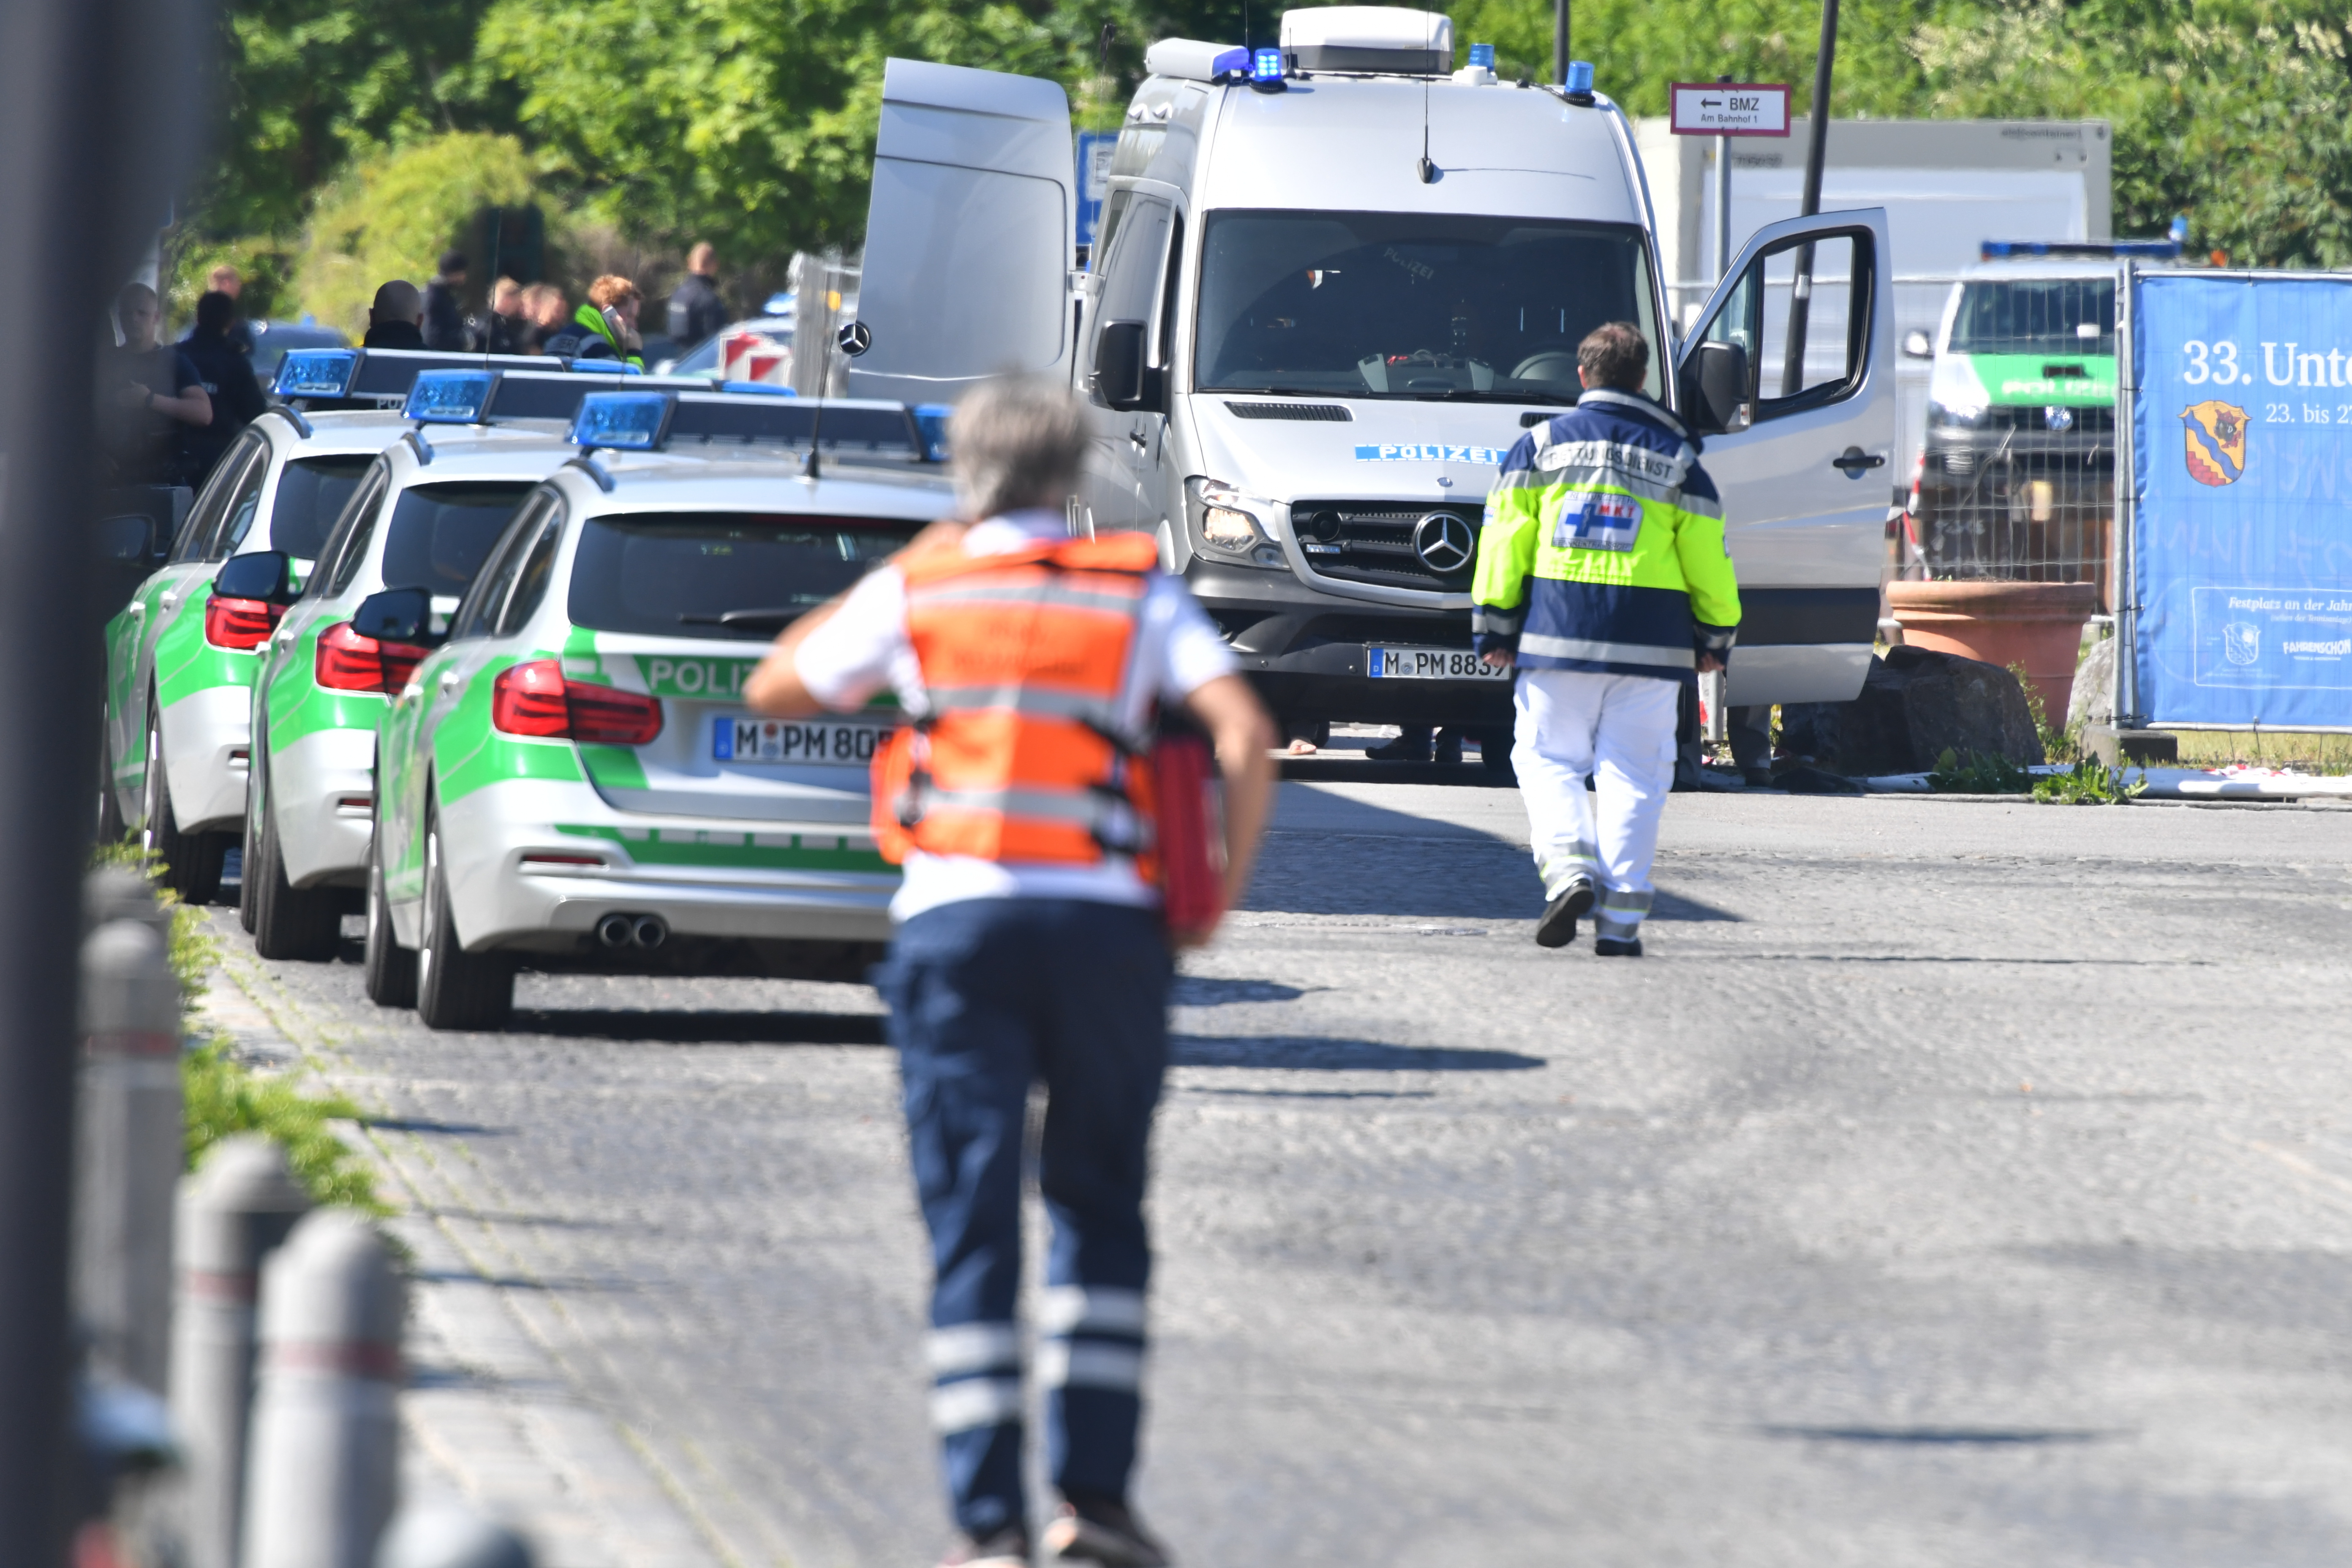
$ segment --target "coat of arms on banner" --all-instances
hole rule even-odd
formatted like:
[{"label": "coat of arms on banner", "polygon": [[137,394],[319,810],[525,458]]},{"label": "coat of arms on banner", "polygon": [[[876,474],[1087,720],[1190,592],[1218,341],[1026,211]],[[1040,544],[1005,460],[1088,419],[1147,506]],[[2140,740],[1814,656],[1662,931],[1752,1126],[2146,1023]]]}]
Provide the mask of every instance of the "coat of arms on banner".
[{"label": "coat of arms on banner", "polygon": [[2248,411],[2222,401],[2211,400],[2190,406],[2182,415],[2186,447],[2185,462],[2191,478],[2207,486],[2221,487],[2233,483],[2242,476],[2246,455]]},{"label": "coat of arms on banner", "polygon": [[2260,658],[2261,632],[2256,625],[2240,622],[2229,622],[2223,626],[2223,651],[2231,664],[2244,666],[2255,664]]}]

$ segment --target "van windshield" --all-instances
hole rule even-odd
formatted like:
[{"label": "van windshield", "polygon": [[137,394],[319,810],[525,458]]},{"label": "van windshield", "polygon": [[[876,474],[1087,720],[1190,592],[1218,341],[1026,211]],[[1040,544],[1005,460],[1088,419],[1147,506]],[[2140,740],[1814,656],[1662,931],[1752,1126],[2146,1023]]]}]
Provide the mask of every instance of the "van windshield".
[{"label": "van windshield", "polygon": [[2046,355],[2060,353],[2104,356],[2115,355],[2116,288],[2112,279],[2044,279],[1972,282],[1964,286],[1950,340],[1951,351],[1961,353]]},{"label": "van windshield", "polygon": [[1569,404],[1577,396],[1576,346],[1594,327],[1612,321],[1635,321],[1654,346],[1646,391],[1663,391],[1647,263],[1640,233],[1633,227],[1506,217],[1422,214],[1224,210],[1209,214],[1203,241],[1195,378],[1197,390],[1280,392],[1328,395]]},{"label": "van windshield", "polygon": [[911,540],[923,524],[895,520],[718,512],[592,517],[583,528],[570,582],[569,615],[574,625],[594,630],[677,637],[769,639],[786,624],[847,588]]}]

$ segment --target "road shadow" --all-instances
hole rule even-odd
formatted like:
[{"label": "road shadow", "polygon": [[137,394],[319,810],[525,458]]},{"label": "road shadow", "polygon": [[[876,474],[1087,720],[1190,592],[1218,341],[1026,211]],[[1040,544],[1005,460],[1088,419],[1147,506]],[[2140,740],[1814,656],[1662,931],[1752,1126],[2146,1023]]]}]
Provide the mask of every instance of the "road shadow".
[{"label": "road shadow", "polygon": [[[1543,911],[1543,893],[1527,850],[1473,832],[1443,838],[1395,837],[1375,833],[1288,832],[1268,835],[1242,909],[1255,911],[1334,915],[1370,915],[1532,921]],[[1683,894],[1660,889],[1649,918],[1660,921],[1741,921],[1738,914]]]},{"label": "road shadow", "polygon": [[508,1033],[639,1043],[684,1044],[740,1044],[879,1046],[885,1044],[883,1017],[870,1015],[752,1011],[517,1008]]},{"label": "road shadow", "polygon": [[1300,1036],[1227,1037],[1177,1035],[1171,1037],[1171,1064],[1177,1066],[1241,1068],[1273,1070],[1352,1071],[1514,1071],[1536,1069],[1548,1065],[1544,1059],[1509,1051],[1442,1047],[1414,1047],[1373,1041]]},{"label": "road shadow", "polygon": [[1177,1006],[1209,1006],[1233,1004],[1293,1001],[1308,993],[1305,988],[1267,981],[1179,974],[1171,986],[1171,1005]]},{"label": "road shadow", "polygon": [[1388,763],[1368,760],[1360,752],[1280,758],[1280,775],[1283,780],[1307,783],[1433,784],[1453,787],[1514,790],[1517,784],[1511,774],[1491,773],[1477,760],[1456,764]]}]

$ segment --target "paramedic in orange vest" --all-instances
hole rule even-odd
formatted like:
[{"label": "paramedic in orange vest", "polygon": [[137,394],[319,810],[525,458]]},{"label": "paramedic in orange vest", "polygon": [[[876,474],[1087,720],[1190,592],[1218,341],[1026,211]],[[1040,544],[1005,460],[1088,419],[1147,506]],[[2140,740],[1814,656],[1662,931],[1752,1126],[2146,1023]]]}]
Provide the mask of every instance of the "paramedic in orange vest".
[{"label": "paramedic in orange vest", "polygon": [[[791,627],[745,689],[752,707],[782,717],[857,709],[887,687],[913,718],[876,767],[877,837],[905,866],[891,956],[877,975],[899,1056],[912,1163],[934,1254],[929,1404],[961,1542],[945,1561],[970,1568],[1028,1568],[1034,1541],[1057,1561],[1147,1568],[1169,1561],[1127,1502],[1139,1418],[1150,1252],[1143,1216],[1148,1136],[1165,1068],[1172,947],[1205,942],[1213,927],[1170,932],[1154,886],[1149,755],[1156,710],[1181,707],[1211,736],[1224,789],[1224,906],[1244,888],[1273,795],[1275,730],[1213,625],[1180,580],[1160,573],[1150,534],[1070,538],[1064,518],[1088,440],[1084,405],[1046,381],[1001,380],[974,390],[950,429],[961,512],[974,526],[938,525],[845,595]],[[1046,1469],[1063,1501],[1034,1539],[1023,1492],[1023,1342],[1016,1321],[1025,1105],[1034,1081],[1048,1092],[1036,1176],[1053,1228],[1032,1371],[1045,1393]]]}]

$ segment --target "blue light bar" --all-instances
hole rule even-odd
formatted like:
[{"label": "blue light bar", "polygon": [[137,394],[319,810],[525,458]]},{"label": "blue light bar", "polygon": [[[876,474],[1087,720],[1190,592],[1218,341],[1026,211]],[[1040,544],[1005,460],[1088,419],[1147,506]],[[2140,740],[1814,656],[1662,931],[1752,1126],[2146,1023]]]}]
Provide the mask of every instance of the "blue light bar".
[{"label": "blue light bar", "polygon": [[1568,63],[1563,89],[1568,94],[1590,96],[1593,92],[1594,70],[1592,62],[1574,60]]},{"label": "blue light bar", "polygon": [[1285,59],[1280,48],[1259,48],[1253,54],[1250,70],[1251,79],[1255,82],[1281,81],[1285,75]]},{"label": "blue light bar", "polygon": [[583,398],[571,429],[570,439],[577,447],[643,451],[656,449],[662,444],[674,405],[674,395],[667,393],[614,391],[592,393]]},{"label": "blue light bar", "polygon": [[2063,242],[1986,241],[1981,245],[1980,257],[1985,261],[2025,258],[2100,259],[2125,258],[2169,260],[2181,255],[2183,247],[2181,239],[2108,242]]},{"label": "blue light bar", "polygon": [[422,423],[473,424],[481,422],[500,378],[497,373],[487,371],[426,371],[417,375],[404,407],[404,417]]},{"label": "blue light bar", "polygon": [[783,397],[797,397],[796,389],[767,383],[739,380],[728,380],[719,384],[718,390],[723,393]]},{"label": "blue light bar", "polygon": [[1225,50],[1217,55],[1212,62],[1211,74],[1213,80],[1221,80],[1228,75],[1246,77],[1249,73],[1251,62],[1251,51],[1244,47]]},{"label": "blue light bar", "polygon": [[949,458],[948,425],[953,411],[952,405],[933,404],[912,405],[912,411],[924,442],[927,460],[944,463]]},{"label": "blue light bar", "polygon": [[314,397],[341,397],[347,395],[362,357],[357,351],[347,349],[290,351],[284,356],[273,388],[280,398]]},{"label": "blue light bar", "polygon": [[1495,68],[1496,51],[1493,43],[1475,43],[1470,46],[1468,57],[1468,65],[1473,68],[1484,68],[1492,71]]}]

